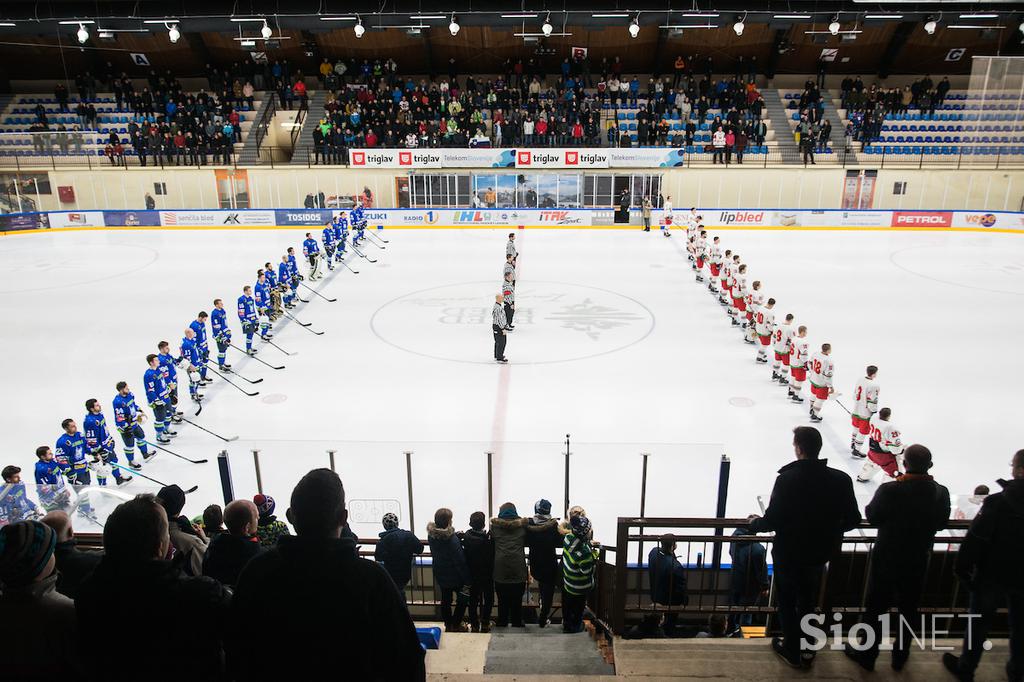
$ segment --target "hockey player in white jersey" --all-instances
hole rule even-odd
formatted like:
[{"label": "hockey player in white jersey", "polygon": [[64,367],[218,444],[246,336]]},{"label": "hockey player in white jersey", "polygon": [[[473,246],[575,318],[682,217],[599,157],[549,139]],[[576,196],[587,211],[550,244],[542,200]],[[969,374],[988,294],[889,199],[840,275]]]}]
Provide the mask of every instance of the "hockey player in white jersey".
[{"label": "hockey player in white jersey", "polygon": [[809,360],[809,342],[807,338],[807,327],[802,325],[798,327],[796,335],[792,337],[791,342],[790,363],[791,379],[789,387],[789,397],[793,402],[801,403],[805,400],[801,395],[803,383],[806,379]]},{"label": "hockey player in white jersey", "polygon": [[674,217],[673,214],[673,206],[671,200],[671,195],[667,195],[662,206],[663,235],[666,237],[671,237],[671,229]]},{"label": "hockey player in white jersey", "polygon": [[746,264],[740,264],[735,273],[735,283],[732,291],[734,312],[733,317],[733,324],[745,329],[747,325],[746,312],[746,304],[748,293],[747,278],[746,276],[747,268]]},{"label": "hockey player in white jersey", "polygon": [[763,294],[760,281],[755,280],[745,295],[746,319],[744,341],[749,344],[756,344],[755,317],[757,312],[763,304]]},{"label": "hockey player in white jersey", "polygon": [[783,324],[776,326],[773,333],[773,342],[774,360],[772,366],[772,380],[788,386],[789,380],[791,345],[794,331],[793,322],[794,314],[786,314]]},{"label": "hockey player in white jersey", "polygon": [[774,314],[773,309],[776,303],[774,298],[769,298],[765,305],[759,308],[755,315],[755,328],[758,338],[757,354],[756,361],[764,364],[768,363],[767,352],[768,347],[771,341],[774,330]]},{"label": "hockey player in white jersey", "polygon": [[731,276],[732,260],[732,251],[727,248],[721,261],[718,278],[719,283],[718,296],[719,303],[724,306],[728,305],[728,284]]},{"label": "hockey player in white jersey", "polygon": [[720,238],[716,235],[713,239],[708,250],[708,261],[710,274],[708,278],[708,290],[714,294],[717,294],[717,281],[720,276],[723,259],[723,255],[720,245]]},{"label": "hockey player in white jersey", "polygon": [[830,357],[831,351],[831,345],[827,343],[821,345],[821,350],[812,355],[809,362],[811,392],[813,397],[810,408],[810,418],[812,422],[822,422],[820,414],[824,403],[834,391],[832,383],[834,370],[834,366]]},{"label": "hockey player in white jersey", "polygon": [[696,281],[703,282],[705,278],[704,273],[704,268],[709,256],[708,255],[709,251],[707,243],[707,231],[700,230],[694,240],[694,255],[695,259],[694,268],[696,272]]},{"label": "hockey player in white jersey", "polygon": [[868,457],[857,477],[857,482],[869,482],[880,469],[892,478],[897,478],[901,476],[901,466],[903,450],[900,433],[890,419],[892,411],[888,408],[882,408],[870,419],[870,433]]},{"label": "hockey player in white jersey", "polygon": [[851,450],[854,457],[862,458],[866,456],[862,451],[865,439],[870,433],[870,420],[878,410],[879,386],[876,380],[878,369],[875,365],[871,365],[866,368],[866,376],[858,380],[854,392],[854,405],[852,415],[853,432],[851,446]]},{"label": "hockey player in white jersey", "polygon": [[738,326],[739,323],[737,319],[738,311],[736,286],[737,288],[739,269],[741,265],[739,254],[733,254],[732,261],[729,269],[725,292],[726,300],[726,311],[734,326]]}]

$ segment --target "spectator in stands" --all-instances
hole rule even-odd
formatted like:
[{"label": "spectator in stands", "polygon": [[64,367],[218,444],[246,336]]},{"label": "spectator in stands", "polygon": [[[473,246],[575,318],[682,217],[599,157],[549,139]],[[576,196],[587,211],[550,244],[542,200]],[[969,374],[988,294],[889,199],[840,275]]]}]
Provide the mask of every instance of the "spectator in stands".
[{"label": "spectator in stands", "polygon": [[813,653],[802,646],[800,620],[813,608],[816,591],[824,566],[840,548],[843,533],[855,527],[861,519],[850,476],[844,472],[828,467],[826,460],[818,459],[822,443],[820,431],[812,427],[796,427],[794,431],[793,444],[796,460],[780,469],[775,482],[768,507],[763,517],[751,516],[749,528],[755,533],[775,531],[773,550],[775,586],[780,624],[784,635],[772,639],[772,649],[791,667],[800,667],[813,663]]},{"label": "spectator in stands", "polygon": [[[202,517],[202,527],[204,532],[212,543],[216,536],[225,532],[224,525],[224,512],[220,506],[216,504],[210,504],[204,511]],[[153,207],[148,206],[152,198],[147,191],[147,209],[152,210],[155,206],[155,201]]]},{"label": "spectator in stands", "polygon": [[375,560],[382,564],[394,582],[404,602],[405,599],[405,589],[412,577],[412,566],[416,556],[422,553],[424,548],[423,542],[411,531],[399,528],[399,517],[394,513],[389,512],[384,515],[382,521],[384,531],[380,533],[374,556]]},{"label": "spectator in stands", "polygon": [[66,86],[62,83],[59,82],[55,87],[54,96],[59,106],[59,111],[62,113],[69,113],[68,102],[68,91]]},{"label": "spectator in stands", "polygon": [[490,633],[491,625],[491,615],[494,597],[494,570],[495,548],[493,539],[485,527],[486,517],[484,513],[479,511],[471,514],[469,523],[470,528],[460,534],[464,554],[470,578],[470,587],[468,611],[471,632]]},{"label": "spectator in stands", "polygon": [[[347,522],[344,490],[339,476],[326,468],[308,472],[294,488],[287,516],[296,529],[296,536],[283,536],[277,546],[252,559],[243,570],[236,589],[229,646],[229,661],[236,679],[312,679],[324,676],[325,654],[329,654],[332,677],[349,680],[425,680],[424,655],[410,617],[385,569],[375,562],[359,558],[355,540],[340,535]],[[285,625],[276,634],[277,651],[256,655],[251,637],[253,623],[273,623]],[[278,652],[313,652],[309,655],[282,655]]]},{"label": "spectator in stands", "polygon": [[582,622],[588,594],[595,584],[594,575],[599,551],[592,544],[592,528],[589,520],[586,516],[581,515],[570,518],[570,533],[565,536],[563,543],[562,559],[563,571],[563,633],[580,633],[583,628]]},{"label": "spectator in stands", "polygon": [[4,642],[5,652],[2,668],[2,678],[12,680],[50,680],[76,677],[79,654],[74,601],[56,591],[57,573],[54,553],[57,537],[51,528],[37,521],[21,521],[0,527],[0,622],[4,623]]},{"label": "spectator in stands", "polygon": [[903,618],[909,624],[918,623],[917,610],[936,533],[947,525],[951,509],[949,491],[927,474],[933,465],[931,452],[925,446],[916,444],[908,447],[904,453],[905,473],[899,478],[881,485],[865,509],[866,520],[879,531],[871,559],[868,591],[863,619],[869,644],[865,651],[848,642],[845,654],[868,671],[873,671],[882,635],[881,619],[884,613],[888,618],[890,608],[896,606],[899,618],[890,621],[888,630],[896,634],[891,663],[894,670],[902,670],[908,659],[913,635],[902,631]]},{"label": "spectator in stands", "polygon": [[[672,534],[665,534],[661,536],[659,544],[650,551],[647,558],[648,564],[649,595],[653,604],[666,607],[685,606],[688,602],[686,574],[684,568],[675,556],[676,546],[676,537]],[[674,632],[679,615],[677,611],[669,611],[664,614],[662,625],[664,633],[668,636]]]},{"label": "spectator in stands", "polygon": [[173,565],[189,576],[202,576],[202,566],[208,544],[208,540],[202,530],[181,513],[185,503],[185,493],[177,484],[163,487],[159,492],[156,499],[164,508],[169,524],[169,536],[171,544],[175,550]]},{"label": "spectator in stands", "polygon": [[522,600],[528,576],[525,555],[525,542],[528,520],[519,516],[514,503],[506,502],[500,506],[498,516],[491,519],[491,533],[495,546],[495,556],[494,579],[498,602],[497,627],[523,627],[522,608]]},{"label": "spectator in stands", "polygon": [[552,610],[555,587],[561,580],[557,550],[562,546],[563,536],[559,529],[559,520],[551,517],[551,502],[542,498],[535,504],[533,517],[529,520],[531,532],[525,537],[529,551],[529,567],[532,578],[537,582],[540,602],[540,608],[538,612],[538,625],[545,628],[550,622],[549,616]]},{"label": "spectator in stands", "polygon": [[56,586],[57,591],[71,599],[75,599],[81,584],[99,563],[103,555],[101,551],[82,551],[77,549],[70,517],[64,511],[51,511],[40,520],[54,531],[56,538],[54,554],[59,575]]},{"label": "spectator in stands", "polygon": [[814,135],[811,133],[805,133],[801,135],[800,146],[802,153],[802,161],[805,166],[809,163],[812,165],[816,165],[814,158],[814,154],[816,141]]},{"label": "spectator in stands", "polygon": [[966,682],[974,679],[974,673],[980,661],[997,609],[1004,605],[1009,606],[1008,621],[1010,625],[1010,658],[1006,666],[1007,678],[1012,682],[1024,680],[1024,582],[1021,571],[1024,560],[1024,450],[1018,450],[1011,460],[1011,480],[998,480],[1002,492],[987,495],[980,511],[973,521],[957,556],[955,571],[960,580],[970,589],[970,613],[979,617],[973,620],[970,640],[965,636],[961,656],[945,653],[942,660],[946,668],[960,680]]},{"label": "spectator in stands", "polygon": [[[452,525],[452,511],[441,507],[435,512],[434,521],[427,524],[427,534],[430,547],[434,577],[441,595],[441,612],[446,631],[463,632],[468,631],[462,620],[468,605],[470,576],[461,543]],[[451,600],[455,596],[455,608],[453,613]]]},{"label": "spectator in stands", "polygon": [[[84,632],[109,633],[123,630],[126,623],[137,622],[141,613],[159,619],[159,628],[146,636],[133,637],[129,646],[119,647],[115,664],[106,656],[82,656],[88,679],[117,680],[136,680],[142,670],[150,679],[181,680],[194,678],[219,679],[223,670],[222,640],[231,593],[211,578],[185,576],[166,557],[170,551],[169,522],[163,505],[153,495],[140,495],[118,506],[107,519],[103,534],[105,556],[82,585],[75,602],[79,629]],[[187,632],[189,645],[183,646],[177,637]]]},{"label": "spectator in stands", "polygon": [[258,555],[263,549],[256,534],[258,518],[258,510],[250,500],[234,500],[227,505],[223,514],[227,532],[218,533],[211,542],[205,556],[202,567],[202,574],[212,578],[225,585],[232,586],[236,585],[242,570],[252,558]]},{"label": "spectator in stands", "polygon": [[[730,578],[730,606],[752,606],[767,600],[770,584],[767,565],[766,550],[764,545],[756,541],[730,542],[729,547],[731,561]],[[741,614],[731,613],[729,619],[731,632],[740,626],[750,626],[753,621],[752,614],[746,613]],[[738,528],[733,532],[733,536],[750,536],[749,529]]]},{"label": "spectator in stands", "polygon": [[724,129],[719,125],[715,130],[712,136],[713,158],[713,164],[724,163],[725,161],[726,135]]},{"label": "spectator in stands", "polygon": [[723,638],[729,636],[728,619],[724,614],[713,614],[708,617],[708,622],[706,628],[696,633],[694,638]]},{"label": "spectator in stands", "polygon": [[276,545],[281,537],[291,534],[286,523],[278,520],[274,513],[276,506],[275,499],[268,495],[258,494],[253,497],[253,502],[256,506],[259,514],[257,534],[260,544],[264,547],[272,547]]}]

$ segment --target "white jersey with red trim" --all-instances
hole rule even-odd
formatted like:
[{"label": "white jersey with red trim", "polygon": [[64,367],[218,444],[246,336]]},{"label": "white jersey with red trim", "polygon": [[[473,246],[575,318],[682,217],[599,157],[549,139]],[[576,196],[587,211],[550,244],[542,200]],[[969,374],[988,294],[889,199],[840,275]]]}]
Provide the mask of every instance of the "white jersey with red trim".
[{"label": "white jersey with red trim", "polygon": [[791,368],[803,369],[807,368],[809,360],[809,341],[807,337],[800,337],[795,335],[791,337],[791,357],[790,364]]},{"label": "white jersey with red trim", "polygon": [[854,400],[853,415],[862,419],[867,420],[871,418],[878,410],[878,401],[880,389],[878,384],[872,379],[866,377],[860,379],[857,383],[854,392]]},{"label": "white jersey with red trim", "polygon": [[763,303],[764,299],[762,291],[759,288],[758,290],[750,289],[745,292],[745,300],[747,311],[755,315]]},{"label": "white jersey with red trim", "polygon": [[809,369],[811,373],[810,380],[813,386],[831,388],[833,379],[834,366],[831,357],[819,351],[813,354],[809,363]]},{"label": "white jersey with red trim", "polygon": [[708,252],[709,254],[709,260],[711,264],[721,265],[723,258],[723,254],[720,245],[712,242]]},{"label": "white jersey with red trim", "polygon": [[792,324],[783,323],[775,328],[773,335],[774,349],[775,352],[783,355],[789,354],[793,337],[795,333],[795,329]]},{"label": "white jersey with red trim", "polygon": [[774,311],[766,307],[759,307],[755,315],[755,330],[759,336],[769,336],[773,333],[774,327]]},{"label": "white jersey with red trim", "polygon": [[898,455],[902,454],[903,450],[900,433],[890,421],[886,420],[882,420],[877,414],[870,419],[870,425],[869,448],[873,451]]},{"label": "white jersey with red trim", "polygon": [[733,298],[746,299],[747,286],[746,281],[746,275],[737,273],[734,277],[734,281],[735,283],[733,291]]},{"label": "white jersey with red trim", "polygon": [[705,258],[707,257],[707,239],[698,235],[694,240],[694,245],[695,253],[698,257]]},{"label": "white jersey with red trim", "polygon": [[[734,261],[728,269],[728,279],[727,283],[731,288],[735,288],[737,281],[737,279],[739,264]],[[735,290],[733,294],[735,297]]]},{"label": "white jersey with red trim", "polygon": [[720,270],[719,279],[727,284],[725,285],[728,286],[729,280],[731,276],[732,262],[731,260],[724,260]]}]

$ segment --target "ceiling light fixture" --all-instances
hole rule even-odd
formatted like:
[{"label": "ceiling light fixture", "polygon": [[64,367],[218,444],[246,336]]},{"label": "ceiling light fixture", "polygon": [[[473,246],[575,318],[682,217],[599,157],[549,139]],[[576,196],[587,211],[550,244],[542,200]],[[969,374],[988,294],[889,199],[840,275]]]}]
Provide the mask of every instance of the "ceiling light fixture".
[{"label": "ceiling light fixture", "polygon": [[84,24],[80,22],[79,27],[76,35],[79,42],[83,44],[87,42],[89,38],[89,33]]},{"label": "ceiling light fixture", "polygon": [[173,44],[177,43],[181,36],[180,31],[177,24],[171,24],[168,29],[168,36],[171,43]]},{"label": "ceiling light fixture", "polygon": [[629,33],[632,38],[637,38],[640,32],[640,27],[638,21],[638,16],[636,16],[629,25],[628,29]]},{"label": "ceiling light fixture", "polygon": [[453,14],[451,19],[451,23],[449,25],[449,30],[452,36],[456,36],[460,30],[460,26],[456,19],[455,15]]},{"label": "ceiling light fixture", "polygon": [[265,19],[260,30],[261,35],[264,40],[270,39],[273,34],[274,33]]},{"label": "ceiling light fixture", "polygon": [[553,30],[553,26],[550,22],[550,12],[548,12],[547,16],[541,28],[543,34],[546,38],[551,35]]},{"label": "ceiling light fixture", "polygon": [[840,31],[841,27],[839,20],[839,16],[838,13],[828,27],[829,32],[833,35],[838,35]]},{"label": "ceiling light fixture", "polygon": [[362,38],[365,32],[365,28],[362,24],[361,19],[357,16],[356,18],[357,22],[353,28],[356,38]]}]

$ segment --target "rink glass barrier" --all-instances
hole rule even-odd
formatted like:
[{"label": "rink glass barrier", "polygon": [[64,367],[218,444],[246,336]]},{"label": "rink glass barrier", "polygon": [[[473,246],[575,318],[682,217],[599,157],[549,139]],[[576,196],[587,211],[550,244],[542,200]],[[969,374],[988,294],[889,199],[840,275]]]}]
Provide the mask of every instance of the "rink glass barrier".
[{"label": "rink glass barrier", "polygon": [[[23,520],[38,519],[50,511],[65,511],[70,517],[76,534],[102,533],[103,527],[112,511],[120,504],[140,494],[157,494],[162,486],[146,481],[132,471],[133,480],[119,487],[111,476],[105,486],[98,485],[94,479],[92,485],[82,486],[65,485],[58,487],[32,483],[10,484],[0,484],[0,526]],[[191,511],[192,505],[186,503],[186,511]]]}]

